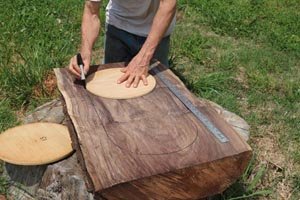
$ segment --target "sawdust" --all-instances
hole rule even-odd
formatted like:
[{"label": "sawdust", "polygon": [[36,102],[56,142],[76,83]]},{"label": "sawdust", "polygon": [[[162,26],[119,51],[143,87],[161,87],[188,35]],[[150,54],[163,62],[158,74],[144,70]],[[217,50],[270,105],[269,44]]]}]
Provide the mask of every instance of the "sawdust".
[{"label": "sawdust", "polygon": [[52,72],[49,72],[44,81],[43,84],[47,93],[48,93],[48,95],[52,96],[55,92],[57,89],[57,81],[55,76],[54,71],[50,71]]},{"label": "sawdust", "polygon": [[39,98],[47,96],[49,97],[53,97],[57,96],[58,92],[57,87],[57,83],[56,78],[54,72],[55,71],[50,71],[45,77],[42,83],[42,85],[37,85],[33,90],[33,95],[35,98]]}]

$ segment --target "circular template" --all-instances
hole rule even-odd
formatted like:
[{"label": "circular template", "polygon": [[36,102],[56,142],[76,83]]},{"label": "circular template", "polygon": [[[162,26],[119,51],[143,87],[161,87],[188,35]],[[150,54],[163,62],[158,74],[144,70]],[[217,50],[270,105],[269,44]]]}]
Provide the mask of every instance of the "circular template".
[{"label": "circular template", "polygon": [[96,72],[88,77],[87,79],[87,83],[86,87],[88,91],[98,96],[113,99],[127,99],[139,97],[145,95],[149,93],[154,89],[156,85],[156,81],[154,77],[150,75],[149,74],[147,78],[148,84],[146,87],[141,80],[137,88],[132,87],[128,88],[125,86],[126,82],[126,81],[120,84],[117,84],[117,80],[124,74],[120,71],[122,69],[120,68],[111,68],[109,69],[101,70]]}]

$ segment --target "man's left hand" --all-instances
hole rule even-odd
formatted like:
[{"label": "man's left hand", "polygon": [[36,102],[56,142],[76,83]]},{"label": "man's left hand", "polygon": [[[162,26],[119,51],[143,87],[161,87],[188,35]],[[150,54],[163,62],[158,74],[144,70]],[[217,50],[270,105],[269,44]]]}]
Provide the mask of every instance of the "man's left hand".
[{"label": "man's left hand", "polygon": [[138,87],[140,81],[143,81],[144,86],[148,85],[147,79],[148,73],[148,69],[150,62],[148,61],[144,61],[144,58],[140,56],[139,57],[139,54],[135,56],[131,61],[125,68],[121,70],[124,74],[118,79],[117,83],[120,84],[126,81],[126,86],[127,88],[131,87],[132,84],[134,88]]}]

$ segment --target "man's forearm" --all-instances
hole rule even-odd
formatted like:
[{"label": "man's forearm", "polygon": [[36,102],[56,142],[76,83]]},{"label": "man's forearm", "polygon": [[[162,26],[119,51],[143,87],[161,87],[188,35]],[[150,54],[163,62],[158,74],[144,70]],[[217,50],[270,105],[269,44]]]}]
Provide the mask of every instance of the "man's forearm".
[{"label": "man's forearm", "polygon": [[149,62],[152,58],[156,49],[156,48],[161,40],[164,36],[168,28],[169,27],[176,12],[176,0],[161,0],[159,8],[154,18],[152,26],[149,34],[140,52],[139,53],[144,57],[145,61]]},{"label": "man's forearm", "polygon": [[83,14],[82,21],[81,31],[82,35],[81,46],[81,54],[86,57],[91,57],[92,49],[95,42],[98,36],[100,27],[99,11],[100,3],[98,2],[94,2],[86,1]]}]

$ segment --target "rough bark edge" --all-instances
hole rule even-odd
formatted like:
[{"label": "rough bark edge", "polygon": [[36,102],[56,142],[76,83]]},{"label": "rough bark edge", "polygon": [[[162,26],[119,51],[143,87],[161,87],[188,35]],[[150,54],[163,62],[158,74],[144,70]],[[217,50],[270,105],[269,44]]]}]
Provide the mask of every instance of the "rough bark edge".
[{"label": "rough bark edge", "polygon": [[65,119],[70,135],[72,141],[72,145],[73,149],[75,149],[77,156],[77,160],[82,170],[85,175],[84,177],[88,193],[89,192],[94,192],[94,186],[91,178],[89,174],[85,165],[85,163],[82,151],[81,150],[78,137],[73,123],[69,115],[68,114],[65,100],[63,96],[63,95],[60,96],[63,106],[63,111],[65,115],[66,119]]}]

